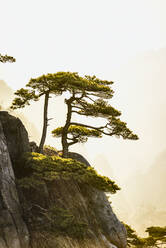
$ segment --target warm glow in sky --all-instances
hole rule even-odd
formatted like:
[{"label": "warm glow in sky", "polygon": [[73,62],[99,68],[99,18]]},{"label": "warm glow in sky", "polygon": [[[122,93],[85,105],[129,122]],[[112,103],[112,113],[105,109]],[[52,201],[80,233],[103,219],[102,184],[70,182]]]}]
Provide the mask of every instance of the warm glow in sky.
[{"label": "warm glow in sky", "polygon": [[[85,155],[88,160],[108,176],[114,177],[123,190],[122,195],[125,190],[128,198],[129,194],[126,189],[129,176],[144,172],[151,166],[158,155],[166,149],[166,134],[165,130],[166,122],[166,99],[165,95],[166,87],[166,0],[46,0],[0,0],[1,5],[0,22],[0,53],[16,57],[16,63],[10,64],[0,64],[0,76],[11,88],[15,90],[25,86],[29,79],[45,74],[60,71],[73,71],[82,74],[96,75],[101,78],[114,81],[115,96],[113,100],[113,105],[123,112],[122,119],[128,123],[129,128],[139,135],[140,141],[125,141],[113,138],[103,138],[102,141],[90,140],[83,146],[73,148]],[[57,98],[56,105],[50,105],[49,117],[55,117],[50,126],[49,131],[62,124],[65,119],[65,111],[62,99]],[[41,129],[42,121],[42,106],[40,102],[33,106],[28,107],[23,111],[37,127]],[[59,143],[48,134],[47,143],[59,147]],[[133,204],[132,196],[128,201]],[[133,186],[133,192],[137,189]]]},{"label": "warm glow in sky", "polygon": [[[135,57],[142,55],[147,52],[154,52],[162,47],[166,47],[166,30],[165,26],[166,20],[166,0],[100,0],[63,0],[59,1],[55,0],[39,1],[6,0],[1,2],[1,13],[0,17],[1,29],[0,52],[3,54],[8,54],[15,57],[17,62],[13,64],[2,64],[0,70],[0,78],[4,80],[15,90],[25,86],[29,79],[47,73],[62,71],[76,71],[82,74],[86,74],[95,75],[102,78],[115,81],[116,96],[120,96],[113,100],[118,107],[124,114],[124,120],[128,122],[131,129],[138,131],[138,135],[144,131],[139,130],[132,111],[139,104],[136,100],[137,92],[133,93],[134,89],[138,87],[139,82],[137,82],[138,72],[133,69],[128,68],[125,77],[121,77],[121,70]],[[32,119],[39,127],[42,122],[41,118],[33,112],[33,108],[27,108],[26,112],[31,114]],[[105,152],[109,157],[109,151],[102,150],[100,145],[96,146],[96,153],[101,152]],[[136,160],[141,163],[145,163],[144,156],[141,152]],[[62,118],[63,110],[61,114],[56,113],[56,126]],[[132,101],[126,105],[125,92],[127,93],[127,99],[133,95]],[[119,141],[113,141],[111,151],[115,148]],[[42,114],[42,109],[40,104],[37,112]],[[126,163],[130,163],[131,161],[126,156]],[[59,101],[59,108],[64,103]],[[54,108],[50,114],[55,115]],[[97,155],[91,153],[92,159]],[[123,169],[118,173],[124,175]],[[135,147],[134,143],[132,143],[131,147]],[[145,94],[144,99],[148,98]],[[117,151],[120,149],[117,145]],[[130,76],[134,73],[134,77]],[[119,163],[123,162],[124,158]]]},{"label": "warm glow in sky", "polygon": [[166,0],[160,0],[90,0],[60,0],[62,1],[54,0],[31,0],[27,1],[19,0],[7,0],[1,1],[1,9],[0,22],[1,38],[0,43],[1,49],[1,53],[7,53],[16,57],[17,61],[16,65],[9,65],[1,66],[0,76],[14,89],[20,88],[26,84],[30,77],[35,77],[44,73],[53,72],[64,70],[77,71],[84,74],[96,74],[104,78],[112,79],[112,74],[115,69],[124,63],[130,58],[141,52],[154,49],[158,49],[166,44],[166,33],[165,29],[166,17],[165,13],[166,7]]}]

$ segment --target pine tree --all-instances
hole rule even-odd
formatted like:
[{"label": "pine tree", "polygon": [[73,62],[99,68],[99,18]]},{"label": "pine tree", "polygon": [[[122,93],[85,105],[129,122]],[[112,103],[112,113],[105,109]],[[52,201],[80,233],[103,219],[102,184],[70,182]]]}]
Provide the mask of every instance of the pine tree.
[{"label": "pine tree", "polygon": [[135,230],[131,228],[132,227],[128,225],[123,223],[125,226],[127,233],[127,243],[128,247],[138,248],[142,248],[145,247],[145,239],[138,236]]},{"label": "pine tree", "polygon": [[147,228],[145,232],[149,233],[147,238],[142,238],[137,235],[135,231],[129,225],[125,224],[124,224],[126,228],[127,234],[127,241],[128,247],[135,248],[158,248],[162,247],[164,248],[163,245],[166,245],[166,227],[152,226]]},{"label": "pine tree", "polygon": [[146,246],[149,247],[163,247],[163,245],[166,245],[166,226],[164,227],[155,226],[151,226],[146,229],[146,231],[148,234],[149,235],[148,238],[145,239],[146,243]]},{"label": "pine tree", "polygon": [[48,122],[48,107],[49,99],[51,94],[58,95],[62,94],[63,90],[63,88],[61,88],[62,83],[57,79],[56,74],[46,74],[48,75],[43,75],[37,78],[33,79],[32,79],[26,84],[26,88],[22,88],[16,91],[15,94],[17,97],[13,100],[11,108],[14,109],[23,108],[27,105],[30,105],[31,100],[32,101],[37,101],[41,98],[40,97],[44,96],[44,102],[43,121],[43,129],[41,138],[39,146],[39,152],[43,153],[43,147],[45,142],[47,130]]},{"label": "pine tree", "polygon": [[[59,127],[53,130],[52,133],[54,137],[61,137],[63,152],[63,157],[67,157],[68,153],[69,147],[70,146],[79,142],[85,142],[90,137],[102,137],[103,134],[110,136],[122,137],[124,139],[128,139],[137,140],[138,136],[133,133],[127,126],[125,122],[122,122],[119,118],[121,112],[117,110],[109,104],[108,99],[112,98],[114,93],[111,86],[114,82],[99,79],[94,76],[89,76],[81,77],[76,73],[65,72],[60,72],[58,76],[66,78],[63,82],[63,86],[68,93],[69,97],[64,100],[67,106],[67,116],[65,124],[63,127]],[[105,123],[101,126],[94,125],[90,125],[85,123],[75,122],[72,121],[73,114],[88,117],[99,117],[103,118]]]}]

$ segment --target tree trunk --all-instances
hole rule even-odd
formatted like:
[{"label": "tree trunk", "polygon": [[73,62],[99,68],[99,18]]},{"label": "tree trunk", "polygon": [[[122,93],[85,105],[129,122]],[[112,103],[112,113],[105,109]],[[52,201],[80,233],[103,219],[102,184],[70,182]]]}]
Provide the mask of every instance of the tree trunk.
[{"label": "tree trunk", "polygon": [[48,111],[48,103],[49,97],[49,93],[48,91],[45,95],[44,109],[43,122],[43,128],[42,135],[39,147],[39,152],[42,153],[43,153],[43,147],[45,142],[47,130],[48,122],[48,117],[47,119]]},{"label": "tree trunk", "polygon": [[73,98],[68,99],[70,100],[66,100],[67,106],[67,117],[65,126],[63,127],[62,136],[62,146],[63,150],[62,153],[62,157],[67,158],[68,152],[68,148],[69,146],[67,140],[67,136],[69,125],[70,127],[72,112],[72,108],[71,104],[73,100]]}]

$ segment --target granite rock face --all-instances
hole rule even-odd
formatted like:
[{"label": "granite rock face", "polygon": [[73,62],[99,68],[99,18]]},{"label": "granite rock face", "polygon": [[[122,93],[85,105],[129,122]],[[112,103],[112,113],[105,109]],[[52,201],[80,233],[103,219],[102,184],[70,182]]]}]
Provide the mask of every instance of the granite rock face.
[{"label": "granite rock face", "polygon": [[94,205],[96,206],[94,210],[95,213],[101,226],[101,228],[105,234],[105,237],[106,235],[108,241],[109,241],[115,245],[119,248],[125,248],[127,245],[127,241],[126,239],[127,235],[126,230],[124,226],[118,219],[114,213],[109,202],[108,201],[106,196],[105,193],[102,192],[98,190],[94,189],[93,191],[95,191],[91,194],[92,198],[91,199]]},{"label": "granite rock face", "polygon": [[29,236],[27,228],[22,218],[20,205],[17,192],[15,183],[15,179],[11,162],[9,154],[6,140],[1,123],[0,121],[0,248],[28,248],[29,244]]},{"label": "granite rock face", "polygon": [[[119,248],[125,248],[127,245],[127,235],[126,230],[124,226],[118,219],[114,213],[108,200],[104,192],[100,191],[96,189],[89,189],[88,197],[89,199],[89,192],[90,194],[91,203],[94,207],[94,211],[98,222],[106,236],[106,238],[103,234],[103,239],[104,239],[106,243],[110,244],[110,248],[112,244],[112,243],[118,247]],[[76,160],[85,164],[88,166],[90,166],[89,162],[81,155],[77,153],[73,152],[69,152],[68,154],[70,158],[76,159]],[[84,197],[86,200],[86,195]]]},{"label": "granite rock face", "polygon": [[12,163],[13,165],[17,159],[25,152],[29,152],[30,150],[30,146],[28,136],[28,134],[25,128],[20,119],[8,114],[8,112],[6,111],[0,111],[0,121],[2,125],[3,129],[4,135],[6,139],[8,150]]},{"label": "granite rock face", "polygon": [[[63,180],[55,179],[55,181],[41,186],[36,189],[22,189],[16,190],[15,179],[12,166],[17,166],[17,162],[23,153],[30,151],[28,135],[22,123],[19,119],[14,117],[3,111],[0,111],[0,248],[76,248],[126,248],[126,231],[124,227],[113,212],[105,193],[87,185],[80,186],[75,180]],[[89,232],[89,238],[82,240],[78,240],[67,235],[50,235],[45,228],[47,227],[47,211],[53,206],[60,210],[70,211],[71,215],[87,224]],[[91,166],[84,157],[76,153],[70,153],[69,157],[73,158],[89,166]]]}]

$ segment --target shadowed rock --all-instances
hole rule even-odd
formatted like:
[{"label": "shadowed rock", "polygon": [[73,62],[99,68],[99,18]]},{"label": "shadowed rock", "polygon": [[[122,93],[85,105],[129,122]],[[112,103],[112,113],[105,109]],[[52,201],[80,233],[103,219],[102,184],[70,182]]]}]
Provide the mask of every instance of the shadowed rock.
[{"label": "shadowed rock", "polygon": [[29,237],[27,229],[21,215],[21,210],[19,201],[15,184],[15,179],[10,158],[7,145],[6,138],[5,138],[2,126],[0,121],[0,248],[28,248],[29,242]]},{"label": "shadowed rock", "polygon": [[75,152],[68,152],[68,158],[71,158],[83,163],[88,166],[91,166],[87,160],[80,154]]},{"label": "shadowed rock", "polygon": [[2,125],[3,129],[4,135],[6,139],[8,150],[13,165],[17,159],[25,152],[30,152],[30,147],[29,143],[28,134],[24,126],[20,120],[20,119],[17,118],[7,113],[9,112],[6,111],[0,111],[0,121]]},{"label": "shadowed rock", "polygon": [[[18,165],[18,161],[22,154],[30,150],[28,135],[21,121],[4,111],[0,111],[0,248],[70,248],[111,248],[115,247],[120,248],[126,248],[126,231],[124,227],[113,212],[111,207],[104,192],[98,190],[84,183],[80,184],[73,177],[67,180],[56,178],[51,182],[46,182],[36,188],[23,188],[19,187],[18,193],[15,184],[15,178],[12,167],[11,160],[14,166]],[[47,217],[51,207],[54,207],[55,209],[69,213],[68,218],[71,216],[79,222],[87,225],[88,236],[85,236],[83,240],[78,239],[65,233],[61,233],[53,235],[48,232],[52,220]],[[69,153],[69,157],[77,160],[89,166],[88,161],[81,155],[77,153]],[[18,195],[19,195],[21,206],[19,202]],[[29,244],[29,236],[30,238],[30,247]],[[23,166],[22,162],[19,166]],[[22,220],[22,215],[25,221]],[[60,219],[60,216],[55,217]]]}]

